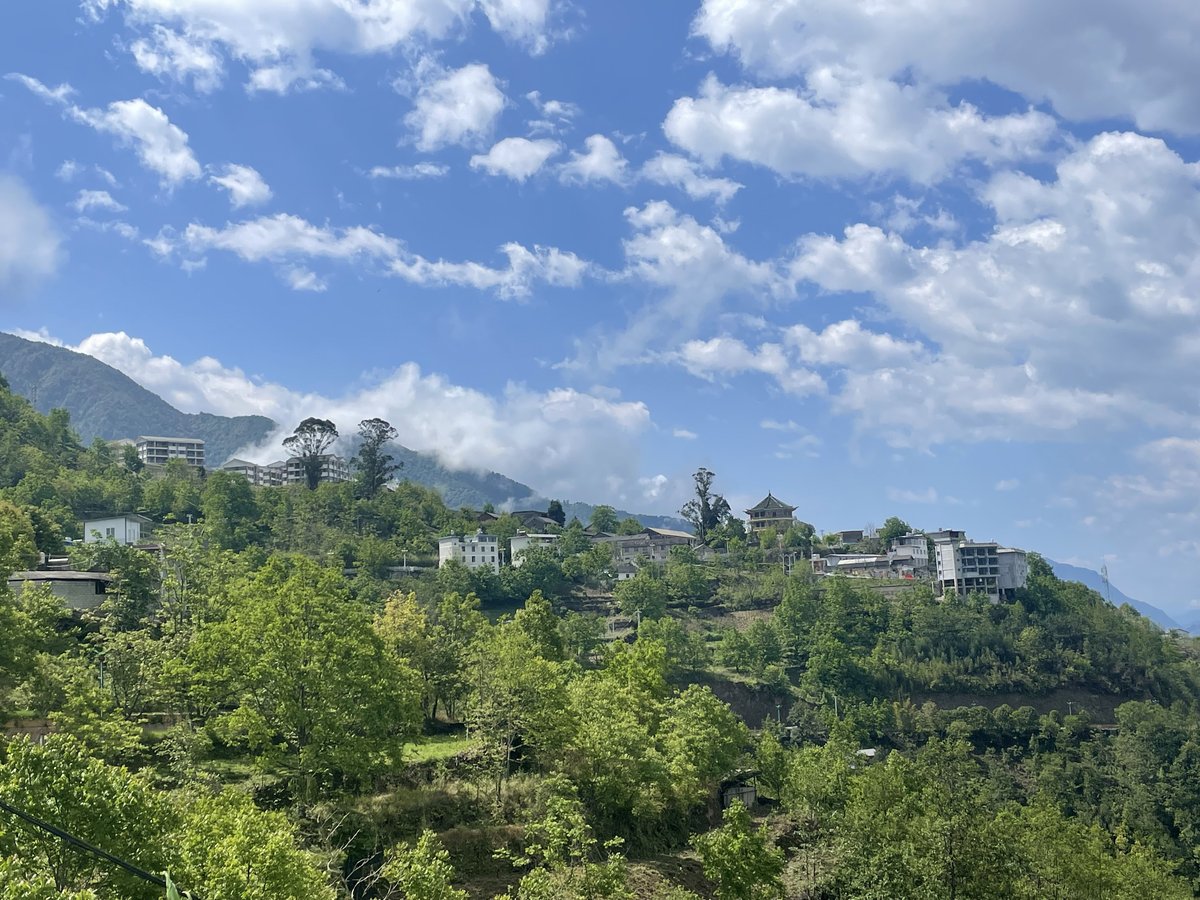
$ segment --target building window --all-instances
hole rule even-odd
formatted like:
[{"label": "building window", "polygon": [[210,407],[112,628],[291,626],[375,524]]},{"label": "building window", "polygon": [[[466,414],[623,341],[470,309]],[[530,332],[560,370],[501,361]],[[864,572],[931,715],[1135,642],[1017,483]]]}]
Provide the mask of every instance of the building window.
[{"label": "building window", "polygon": [[115,538],[115,527],[106,527],[105,534],[106,538]]}]

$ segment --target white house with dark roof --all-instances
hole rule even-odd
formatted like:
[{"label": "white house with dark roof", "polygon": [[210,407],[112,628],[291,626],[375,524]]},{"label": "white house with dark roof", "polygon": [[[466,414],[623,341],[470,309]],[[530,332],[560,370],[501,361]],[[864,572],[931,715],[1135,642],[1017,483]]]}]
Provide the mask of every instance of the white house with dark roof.
[{"label": "white house with dark roof", "polygon": [[498,575],[500,566],[500,555],[499,540],[497,536],[486,534],[481,529],[472,535],[450,535],[439,539],[439,568],[452,560],[458,562],[472,570],[486,568]]}]

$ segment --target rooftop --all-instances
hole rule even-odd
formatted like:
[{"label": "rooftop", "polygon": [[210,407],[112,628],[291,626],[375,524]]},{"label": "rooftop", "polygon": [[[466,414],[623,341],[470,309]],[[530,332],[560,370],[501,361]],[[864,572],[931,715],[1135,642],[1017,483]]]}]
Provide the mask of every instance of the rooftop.
[{"label": "rooftop", "polygon": [[745,511],[747,512],[764,511],[778,511],[786,513],[791,513],[797,508],[787,504],[775,497],[769,492],[767,496],[755,506]]},{"label": "rooftop", "polygon": [[188,437],[173,437],[146,435],[139,435],[136,441],[152,441],[201,444],[206,443],[203,439]]},{"label": "rooftop", "polygon": [[37,571],[22,571],[14,572],[8,576],[8,581],[29,581],[33,582],[64,581],[101,581],[107,583],[113,582],[113,576],[107,573],[97,572],[86,572],[66,570],[41,570]]}]

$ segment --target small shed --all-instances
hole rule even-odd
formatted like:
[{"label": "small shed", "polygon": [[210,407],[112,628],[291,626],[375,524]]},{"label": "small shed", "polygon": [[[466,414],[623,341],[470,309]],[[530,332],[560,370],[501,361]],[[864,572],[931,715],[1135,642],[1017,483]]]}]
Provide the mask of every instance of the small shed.
[{"label": "small shed", "polygon": [[757,778],[761,772],[757,770],[751,770],[747,769],[734,772],[721,781],[719,788],[719,794],[722,809],[728,809],[735,801],[739,801],[748,809],[753,809],[757,801]]},{"label": "small shed", "polygon": [[103,602],[113,578],[108,573],[62,570],[13,572],[7,579],[8,587],[18,594],[28,585],[47,584],[54,595],[59,598],[69,610],[87,610],[99,607]]}]

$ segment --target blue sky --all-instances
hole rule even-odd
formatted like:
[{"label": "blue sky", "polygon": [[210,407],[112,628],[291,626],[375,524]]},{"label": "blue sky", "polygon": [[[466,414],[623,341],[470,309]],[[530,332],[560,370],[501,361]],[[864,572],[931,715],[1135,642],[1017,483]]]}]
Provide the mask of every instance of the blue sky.
[{"label": "blue sky", "polygon": [[403,442],[457,467],[495,468],[550,494],[653,512],[677,511],[699,464],[716,470],[719,487],[741,508],[773,490],[821,529],[858,528],[896,514],[921,527],[953,527],[1109,572],[1125,591],[1191,619],[1200,591],[1200,437],[1195,378],[1200,310],[1200,8],[1188,0],[963,3],[950,0],[706,0],[672,3],[520,0],[89,0],[7,5],[0,27],[0,328],[91,352],[187,411],[269,414],[289,430],[305,414],[329,415],[345,429],[374,414],[394,422]]}]

